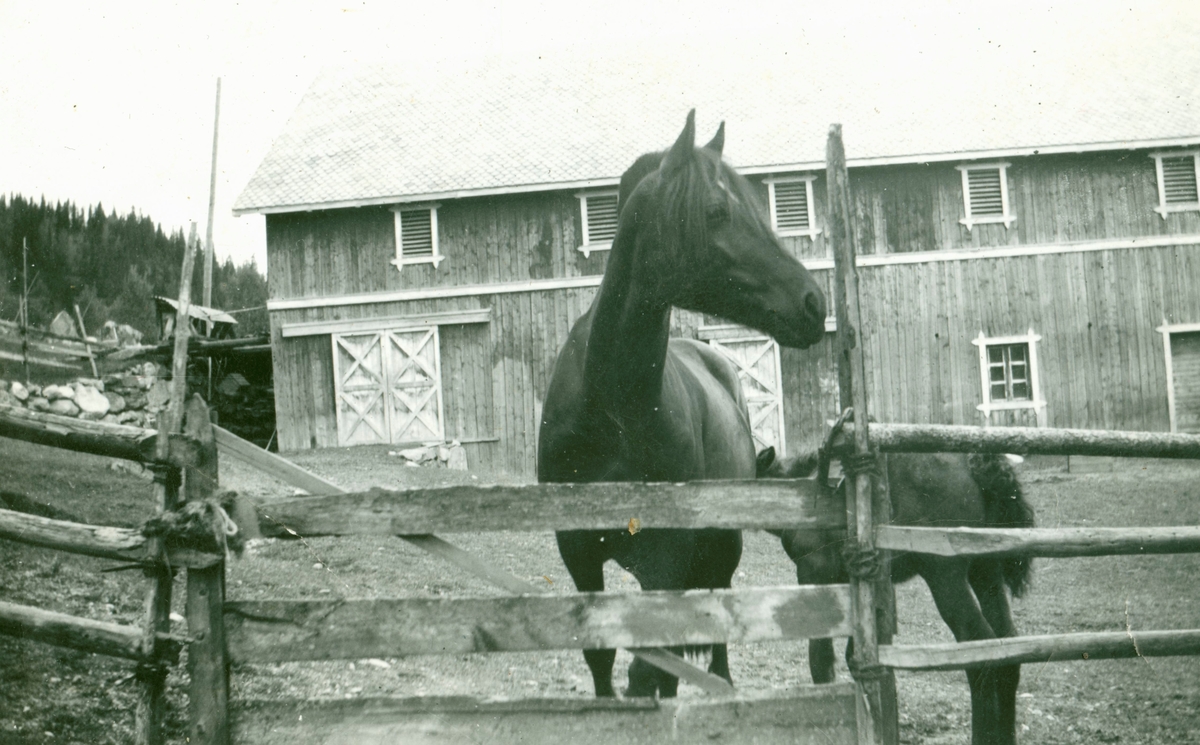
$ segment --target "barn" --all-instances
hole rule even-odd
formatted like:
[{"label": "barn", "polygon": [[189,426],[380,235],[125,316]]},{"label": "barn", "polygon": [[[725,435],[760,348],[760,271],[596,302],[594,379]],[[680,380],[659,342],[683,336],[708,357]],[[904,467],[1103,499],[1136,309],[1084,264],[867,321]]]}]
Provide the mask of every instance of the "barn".
[{"label": "barn", "polygon": [[[832,289],[832,262],[825,239],[824,135],[831,121],[844,124],[859,263],[872,410],[882,420],[923,423],[1013,425],[1200,432],[1200,63],[1193,54],[1164,65],[1152,54],[1137,64],[1046,67],[1036,79],[998,73],[978,95],[953,94],[922,79],[869,80],[814,74],[809,60],[781,58],[750,85],[728,68],[662,58],[648,75],[617,73],[601,59],[494,59],[457,68],[376,66],[326,71],[315,81],[236,202],[235,213],[266,215],[270,317],[280,449],[459,441],[472,464],[524,477],[533,474],[540,408],[557,351],[598,286],[615,226],[617,181],[637,155],[669,145],[694,106],[702,138],[727,121],[726,157],[754,183],[783,244]],[[676,311],[673,332],[703,340],[726,351],[740,368],[759,441],[786,451],[815,443],[838,401],[830,318],[826,342],[806,351],[781,349],[768,337],[715,319]]]}]

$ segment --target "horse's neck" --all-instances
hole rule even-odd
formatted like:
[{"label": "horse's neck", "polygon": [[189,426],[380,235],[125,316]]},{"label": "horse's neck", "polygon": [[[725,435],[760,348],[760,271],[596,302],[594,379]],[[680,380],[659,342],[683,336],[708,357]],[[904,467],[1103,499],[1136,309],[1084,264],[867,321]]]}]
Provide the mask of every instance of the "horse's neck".
[{"label": "horse's neck", "polygon": [[594,305],[584,373],[589,403],[604,410],[605,414],[635,418],[652,413],[660,402],[663,372],[669,338],[670,304],[652,288],[658,283],[637,282],[634,274],[632,256],[614,241],[613,253]]}]

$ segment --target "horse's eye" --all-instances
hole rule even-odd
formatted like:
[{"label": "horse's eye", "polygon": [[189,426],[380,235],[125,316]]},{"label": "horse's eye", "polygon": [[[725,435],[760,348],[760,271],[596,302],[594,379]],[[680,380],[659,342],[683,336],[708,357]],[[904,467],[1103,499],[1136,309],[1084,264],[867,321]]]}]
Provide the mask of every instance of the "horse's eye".
[{"label": "horse's eye", "polygon": [[706,216],[707,222],[710,227],[714,227],[726,223],[730,220],[730,213],[728,207],[724,205],[717,205],[709,209]]}]

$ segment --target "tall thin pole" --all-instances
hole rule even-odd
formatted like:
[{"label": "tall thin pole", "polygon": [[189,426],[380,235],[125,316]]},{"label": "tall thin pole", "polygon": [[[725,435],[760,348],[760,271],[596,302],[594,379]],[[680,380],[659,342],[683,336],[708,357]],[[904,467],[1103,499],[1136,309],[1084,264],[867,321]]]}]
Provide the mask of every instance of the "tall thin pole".
[{"label": "tall thin pole", "polygon": [[[202,304],[207,307],[212,307],[212,282],[214,251],[213,238],[213,229],[215,202],[215,193],[217,178],[217,165],[221,81],[218,77],[216,87],[216,97],[210,179],[210,187],[204,255],[202,295]],[[207,333],[212,334],[211,322],[206,328]]]},{"label": "tall thin pole", "polygon": [[22,275],[23,289],[21,299],[21,325],[23,369],[25,382],[28,386],[30,382],[28,350],[28,292],[27,269],[27,237],[23,237],[23,270]]}]

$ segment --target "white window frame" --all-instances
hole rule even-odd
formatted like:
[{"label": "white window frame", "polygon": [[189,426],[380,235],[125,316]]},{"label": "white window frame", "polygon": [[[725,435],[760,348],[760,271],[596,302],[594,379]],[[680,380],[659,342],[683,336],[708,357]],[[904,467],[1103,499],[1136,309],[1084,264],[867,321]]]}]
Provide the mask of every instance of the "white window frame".
[{"label": "white window frame", "polygon": [[1156,181],[1159,199],[1159,205],[1154,210],[1166,221],[1168,213],[1176,212],[1200,211],[1200,202],[1175,203],[1167,204],[1166,199],[1163,167],[1162,162],[1163,158],[1179,158],[1189,156],[1193,157],[1193,166],[1197,181],[1198,193],[1200,193],[1200,149],[1174,152],[1158,152],[1149,154],[1155,160],[1156,176]]},{"label": "white window frame", "polygon": [[[962,187],[965,217],[959,220],[970,232],[975,225],[993,223],[1003,223],[1007,230],[1017,218],[1012,214],[1008,188],[1007,169],[1011,164],[1007,162],[982,163],[962,164],[955,167],[961,172]],[[1002,208],[1002,215],[991,215],[973,216],[972,212],[969,179],[968,173],[973,170],[999,170]]]},{"label": "white window frame", "polygon": [[[588,212],[587,200],[591,197],[606,197],[618,195],[618,190],[614,189],[592,190],[585,192],[580,192],[575,195],[580,200],[580,209],[583,243],[576,249],[588,258],[591,253],[597,251],[606,251],[611,249],[612,241],[604,241],[592,242],[589,235]],[[618,203],[618,215],[620,206]]]},{"label": "white window frame", "polygon": [[[1046,403],[1041,394],[1037,344],[1042,338],[1030,328],[1026,334],[1000,337],[987,337],[981,330],[978,337],[971,342],[978,347],[982,403],[976,407],[984,416],[989,421],[991,413],[995,411],[1029,409],[1035,409],[1037,426],[1042,427],[1046,426]],[[1029,351],[1028,370],[1031,399],[1019,401],[992,401],[991,396],[991,385],[989,370],[988,348],[994,346],[1003,346],[1026,343]]]},{"label": "white window frame", "polygon": [[[401,204],[393,206],[394,222],[395,257],[389,262],[401,272],[406,265],[431,264],[436,269],[445,258],[440,252],[438,233],[438,225],[437,212],[440,204]],[[430,213],[430,222],[432,253],[428,256],[408,257],[403,256],[402,225],[402,212],[421,211],[428,209]]]},{"label": "white window frame", "polygon": [[[813,240],[822,232],[817,226],[815,206],[813,191],[813,183],[817,177],[813,174],[804,174],[795,176],[777,177],[770,177],[763,179],[768,191],[768,210],[772,228],[779,237],[805,236]],[[806,186],[807,211],[809,219],[809,228],[804,230],[780,230],[777,218],[775,185],[781,183],[795,183],[804,182]]]},{"label": "white window frame", "polygon": [[1171,335],[1177,333],[1183,333],[1200,332],[1200,323],[1171,324],[1164,317],[1163,324],[1156,329],[1163,337],[1167,394],[1170,432],[1174,433],[1178,432],[1177,425]]}]

